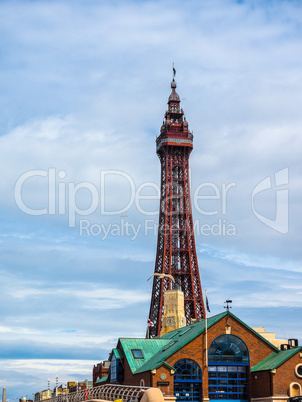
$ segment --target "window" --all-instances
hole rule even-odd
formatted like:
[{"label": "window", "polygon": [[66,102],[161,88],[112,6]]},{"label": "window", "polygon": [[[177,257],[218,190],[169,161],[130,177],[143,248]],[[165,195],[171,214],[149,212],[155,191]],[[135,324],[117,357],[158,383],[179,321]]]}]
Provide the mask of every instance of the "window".
[{"label": "window", "polygon": [[233,335],[222,335],[215,339],[212,343],[209,349],[209,362],[212,363],[248,363],[249,361],[248,350],[244,342],[239,338]]},{"label": "window", "polygon": [[174,366],[175,371],[174,378],[174,393],[177,402],[183,401],[198,402],[201,400],[201,393],[202,373],[199,365],[194,361],[190,359],[180,359]]},{"label": "window", "polygon": [[222,400],[248,400],[248,375],[247,371],[248,367],[228,366],[209,366],[209,396],[210,400],[218,399]]},{"label": "window", "polygon": [[179,334],[180,331],[177,331],[171,335],[168,339],[172,339],[174,337]]},{"label": "window", "polygon": [[302,394],[301,385],[297,383],[291,383],[289,386],[289,395],[290,397],[294,397],[301,396]]},{"label": "window", "polygon": [[110,376],[111,382],[123,382],[124,378],[124,372],[123,365],[121,361],[121,359],[115,358],[117,357],[113,354],[111,361],[110,370]]},{"label": "window", "polygon": [[111,382],[117,382],[118,380],[119,364],[119,360],[113,355],[111,362],[110,370],[111,378]]},{"label": "window", "polygon": [[177,342],[175,341],[173,341],[170,343],[166,346],[164,346],[166,347],[161,350],[164,351],[165,351]]},{"label": "window", "polygon": [[179,335],[182,336],[186,333],[191,330],[192,327],[187,328],[184,332],[183,332]]},{"label": "window", "polygon": [[295,368],[295,373],[298,378],[302,378],[302,364],[298,364]]},{"label": "window", "polygon": [[141,349],[132,349],[132,353],[134,358],[137,359],[144,359],[144,357],[143,353]]},{"label": "window", "polygon": [[240,401],[248,400],[248,387],[249,359],[248,350],[244,342],[239,338],[233,335],[229,335],[225,334],[215,339],[210,346],[208,354],[209,362],[208,372],[209,380],[209,396],[210,400],[242,400]]},{"label": "window", "polygon": [[194,361],[190,359],[181,359],[174,365],[175,371],[174,377],[174,381],[181,380],[201,380],[202,379],[201,370],[198,364]]}]

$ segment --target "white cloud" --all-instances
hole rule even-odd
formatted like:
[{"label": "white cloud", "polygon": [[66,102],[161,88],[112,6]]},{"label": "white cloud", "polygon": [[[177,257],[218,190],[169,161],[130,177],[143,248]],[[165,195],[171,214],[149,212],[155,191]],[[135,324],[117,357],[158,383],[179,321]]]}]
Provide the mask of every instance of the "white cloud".
[{"label": "white cloud", "polygon": [[205,244],[200,247],[200,252],[205,254],[211,256],[212,258],[225,260],[233,263],[237,265],[241,265],[247,267],[254,267],[271,269],[278,270],[283,270],[302,273],[302,265],[300,261],[283,261],[279,257],[260,255],[249,255],[242,253],[238,252],[238,250],[226,249],[219,249]]},{"label": "white cloud", "polygon": [[9,297],[19,299],[25,299],[35,297],[44,298],[42,297],[54,298],[62,296],[71,299],[80,299],[85,309],[104,309],[119,308],[149,300],[149,295],[138,290],[134,294],[132,289],[126,290],[115,288],[105,288],[95,285],[85,285],[85,289],[80,289],[82,285],[81,283],[60,283],[61,288],[53,287],[49,287],[48,289],[42,288],[43,284],[39,284],[39,287],[35,288],[29,287],[34,283],[30,282],[27,286],[20,284],[20,287],[16,286],[6,293]]},{"label": "white cloud", "polygon": [[[11,399],[14,390],[21,397],[28,394],[28,399],[32,397],[31,391],[34,392],[38,392],[38,390],[47,389],[49,379],[51,390],[56,386],[56,376],[58,376],[59,384],[66,384],[67,381],[82,381],[86,379],[91,379],[93,366],[98,363],[98,361],[88,360],[55,360],[49,359],[45,360],[37,359],[21,359],[0,359],[1,367],[5,367],[6,374],[0,370],[0,375],[1,383],[5,384],[7,389],[7,393]],[[26,381],[24,383],[24,377]]]},{"label": "white cloud", "polygon": [[13,331],[12,330],[12,329],[8,327],[0,326],[0,332],[5,333]]}]

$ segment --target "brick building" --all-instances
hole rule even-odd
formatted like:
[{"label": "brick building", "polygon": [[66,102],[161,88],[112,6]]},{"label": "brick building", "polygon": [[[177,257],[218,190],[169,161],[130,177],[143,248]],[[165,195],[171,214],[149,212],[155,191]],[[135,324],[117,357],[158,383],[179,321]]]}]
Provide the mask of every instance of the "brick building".
[{"label": "brick building", "polygon": [[99,363],[93,367],[93,376],[92,374],[93,382],[93,386],[95,386],[96,382],[97,381],[107,375],[108,375],[109,370],[110,366],[110,362],[109,361],[105,361]]},{"label": "brick building", "polygon": [[230,401],[284,401],[290,396],[302,395],[302,348],[295,342],[285,345],[284,350],[280,350],[261,335],[227,310],[217,315],[167,333],[159,338],[148,339],[134,338],[120,338],[115,349],[110,354],[111,365],[108,375],[96,381],[96,385],[108,383],[143,386],[159,387],[164,394],[166,400],[189,401],[207,401],[211,400]]}]

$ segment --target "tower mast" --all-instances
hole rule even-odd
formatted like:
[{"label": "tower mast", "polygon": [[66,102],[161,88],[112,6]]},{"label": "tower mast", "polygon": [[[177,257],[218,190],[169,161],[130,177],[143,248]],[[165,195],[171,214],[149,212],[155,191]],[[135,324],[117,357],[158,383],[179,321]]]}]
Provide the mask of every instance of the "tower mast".
[{"label": "tower mast", "polygon": [[[198,266],[195,244],[189,180],[189,157],[193,147],[193,136],[188,127],[188,123],[180,106],[180,98],[176,91],[175,70],[173,64],[173,79],[171,83],[172,92],[168,100],[168,106],[160,134],[156,140],[156,151],[161,163],[161,192],[158,237],[155,273],[170,274],[175,278],[175,286],[184,292],[185,314],[188,324],[194,319],[205,318],[205,312]],[[149,317],[154,326],[150,328],[150,338],[160,334],[163,309],[163,296],[165,291],[172,288],[172,283],[169,277],[155,275],[153,281],[152,296]]]}]

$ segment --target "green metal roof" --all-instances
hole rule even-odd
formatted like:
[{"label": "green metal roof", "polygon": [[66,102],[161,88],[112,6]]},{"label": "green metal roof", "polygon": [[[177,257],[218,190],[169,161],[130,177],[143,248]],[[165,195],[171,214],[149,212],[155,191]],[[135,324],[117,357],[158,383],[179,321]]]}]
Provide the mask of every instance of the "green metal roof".
[{"label": "green metal roof", "polygon": [[252,368],[252,372],[262,371],[269,370],[273,370],[277,368],[290,358],[297,353],[297,352],[302,350],[302,347],[297,347],[299,348],[294,348],[282,351],[277,352],[272,354]]},{"label": "green metal roof", "polygon": [[[266,343],[270,346],[277,351],[279,351],[279,349],[271,343],[265,338],[252,328],[245,323],[232,313],[230,312],[224,312],[212,317],[208,318],[208,327],[209,327],[218,321],[223,317],[228,314],[235,319],[250,331],[252,332],[260,338]],[[174,331],[166,334],[161,338],[171,337],[171,335],[180,330],[176,330]],[[202,323],[204,324],[204,330],[205,328],[205,320],[204,320],[192,325],[196,325]],[[211,323],[211,319],[215,319],[213,323]],[[189,327],[185,327],[181,329],[183,330],[184,328],[188,328]],[[203,331],[199,332],[202,333]]]},{"label": "green metal roof", "polygon": [[116,349],[116,348],[112,350],[113,354],[115,355],[116,359],[120,359],[124,357],[124,355],[123,350],[119,349]]},{"label": "green metal roof", "polygon": [[[154,370],[164,364],[172,368],[165,360],[192,340],[205,331],[206,320],[202,320],[188,326],[169,332],[160,338],[147,339],[143,338],[120,338],[121,345],[130,367],[133,374]],[[260,338],[266,343],[271,346],[273,350],[278,351],[280,350],[233,314],[225,311],[225,312],[218,314],[207,319],[207,327],[209,328],[228,314],[239,322],[250,331]],[[132,352],[132,349],[141,349],[144,357],[143,359],[135,359]]]},{"label": "green metal roof", "polygon": [[100,380],[99,378],[95,383],[97,384],[107,381],[108,377],[108,375],[105,375],[107,376],[103,376]]},{"label": "green metal roof", "polygon": [[[132,373],[138,373],[153,370],[163,364],[167,365],[169,368],[173,368],[164,360],[166,359],[205,330],[205,320],[203,320],[190,325],[170,332],[159,338],[148,339],[140,338],[120,338],[120,342],[130,367]],[[212,326],[228,313],[224,312],[208,319],[208,327]],[[132,352],[132,349],[141,349],[145,358],[142,359],[135,359]]]},{"label": "green metal roof", "polygon": [[[168,341],[164,339],[160,338],[160,339],[155,338],[151,339],[139,338],[120,338],[120,342],[127,360],[129,364],[131,371],[134,373],[139,370],[142,366],[167,345]],[[142,359],[135,359],[132,352],[133,349],[139,349],[142,351],[144,358]]]},{"label": "green metal roof", "polygon": [[[180,328],[176,330],[170,332],[164,335],[161,339],[167,341],[163,348],[139,369],[136,373],[153,370],[159,367],[163,364],[168,364],[164,361],[177,351],[199,335],[204,332],[205,328],[205,320],[202,320],[188,326]],[[214,316],[207,319],[207,327],[209,328],[217,322],[228,313],[224,312]]]}]

